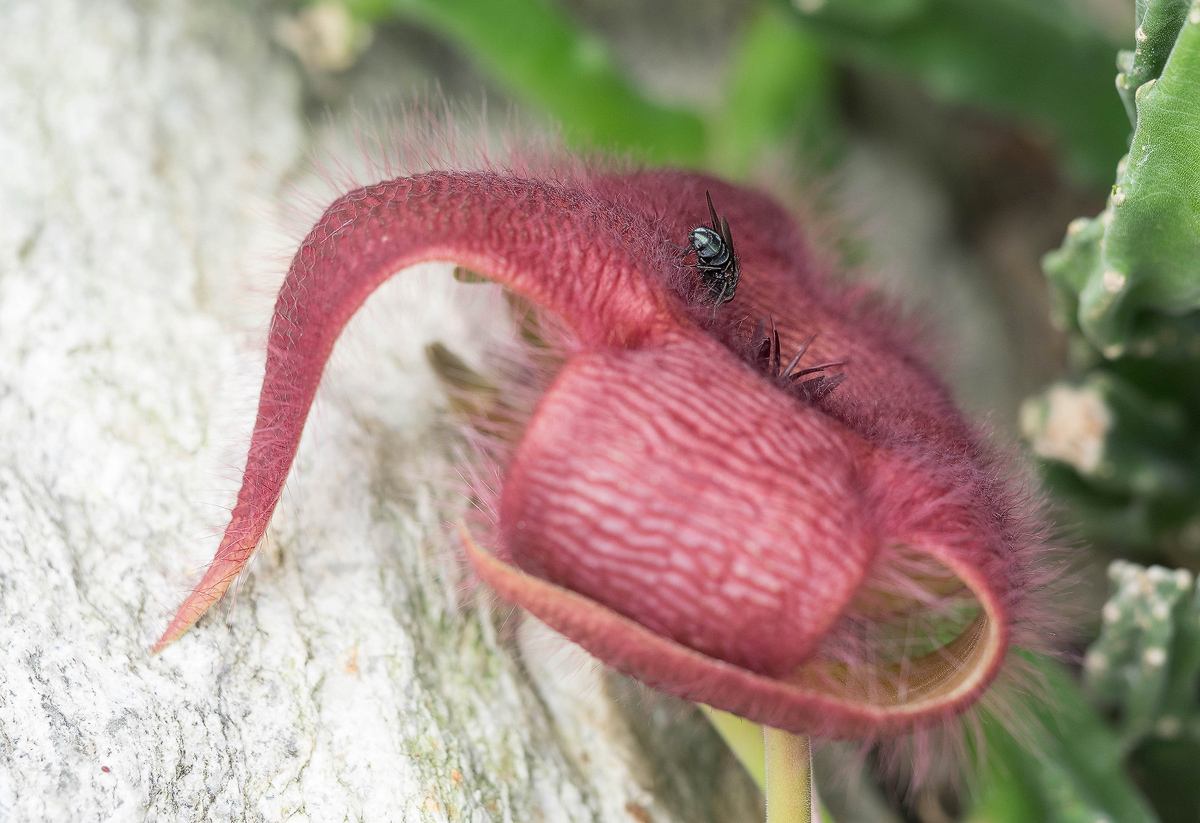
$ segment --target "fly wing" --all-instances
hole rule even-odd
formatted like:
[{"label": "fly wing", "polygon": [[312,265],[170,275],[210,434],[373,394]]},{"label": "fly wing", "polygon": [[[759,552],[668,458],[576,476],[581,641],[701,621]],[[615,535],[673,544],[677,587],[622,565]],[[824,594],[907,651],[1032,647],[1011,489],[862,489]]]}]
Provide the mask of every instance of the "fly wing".
[{"label": "fly wing", "polygon": [[720,234],[729,251],[731,260],[736,257],[735,251],[728,222],[723,216],[720,220]]},{"label": "fly wing", "polygon": [[706,189],[706,198],[710,215],[712,227],[713,231],[721,233],[722,231],[722,224],[719,220],[712,201],[710,193]]}]

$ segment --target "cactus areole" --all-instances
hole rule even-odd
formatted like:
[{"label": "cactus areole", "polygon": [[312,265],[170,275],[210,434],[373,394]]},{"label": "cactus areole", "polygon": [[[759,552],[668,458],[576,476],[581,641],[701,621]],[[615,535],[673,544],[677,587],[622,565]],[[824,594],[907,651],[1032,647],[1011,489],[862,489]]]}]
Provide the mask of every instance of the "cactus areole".
[{"label": "cactus areole", "polygon": [[[432,172],[380,183],[347,194],[329,208],[297,251],[276,303],[257,418],[238,501],[215,558],[158,643],[158,650],[175,640],[223,594],[258,546],[280,496],[325,364],[341,329],[374,289],[397,272],[424,261],[452,261],[512,290],[569,328],[575,341],[539,401],[504,467],[494,534],[481,541],[459,529],[475,569],[501,596],[531,612],[608,664],[658,689],[791,732],[840,737],[901,733],[933,724],[973,704],[998,671],[1028,596],[1037,522],[893,319],[868,296],[826,281],[795,221],[769,197],[711,178],[672,170],[625,174],[584,172],[547,179],[492,172]],[[741,284],[716,313],[699,271],[677,251],[691,229],[709,220],[708,191],[737,240]],[[777,364],[814,336],[806,362],[845,361],[846,380],[833,391],[800,393],[786,386]],[[767,370],[753,330],[766,318],[778,334]]]}]

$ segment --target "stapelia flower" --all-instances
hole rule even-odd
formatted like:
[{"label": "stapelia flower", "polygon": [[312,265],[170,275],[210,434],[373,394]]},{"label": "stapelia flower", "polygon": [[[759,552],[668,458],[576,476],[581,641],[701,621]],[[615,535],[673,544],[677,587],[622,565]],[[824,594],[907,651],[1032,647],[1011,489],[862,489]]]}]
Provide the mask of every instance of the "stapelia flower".
[{"label": "stapelia flower", "polygon": [[[158,643],[170,644],[221,596],[258,546],[281,493],[326,361],[343,326],[375,288],[399,270],[429,260],[451,260],[511,289],[570,329],[574,342],[503,468],[494,552],[462,533],[473,566],[491,586],[609,664],[661,690],[788,731],[830,737],[900,733],[932,724],[973,704],[1001,667],[1033,579],[1030,558],[1038,546],[1027,515],[961,414],[886,313],[823,279],[795,221],[767,196],[692,173],[652,171],[629,174],[580,173],[547,180],[493,172],[433,172],[368,186],[335,201],[302,243],[281,290],[271,325],[265,378],[241,492],[216,558]],[[679,253],[692,228],[710,223],[706,191],[728,221],[741,268],[733,299],[714,307],[697,267]],[[803,362],[843,361],[847,377],[842,385],[801,383],[779,365],[815,335]]]}]

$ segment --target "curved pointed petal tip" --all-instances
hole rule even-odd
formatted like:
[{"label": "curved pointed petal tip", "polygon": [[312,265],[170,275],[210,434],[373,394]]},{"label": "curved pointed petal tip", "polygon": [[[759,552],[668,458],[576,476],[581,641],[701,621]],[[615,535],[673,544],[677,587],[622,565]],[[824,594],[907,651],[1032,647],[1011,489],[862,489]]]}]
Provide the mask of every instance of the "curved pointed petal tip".
[{"label": "curved pointed petal tip", "polygon": [[163,633],[152,649],[152,654],[156,654],[173,643],[213,605],[220,600],[243,568],[246,561],[218,561],[211,565],[200,582],[179,607],[167,629]]}]

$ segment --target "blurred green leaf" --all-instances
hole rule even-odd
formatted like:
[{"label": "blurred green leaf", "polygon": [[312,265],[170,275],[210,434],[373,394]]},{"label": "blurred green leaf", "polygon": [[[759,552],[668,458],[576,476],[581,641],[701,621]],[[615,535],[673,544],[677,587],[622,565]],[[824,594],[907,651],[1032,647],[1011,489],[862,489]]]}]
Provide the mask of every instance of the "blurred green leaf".
[{"label": "blurred green leaf", "polygon": [[745,177],[763,151],[793,139],[819,164],[833,151],[837,120],[833,92],[833,71],[823,48],[787,14],[774,5],[764,4],[745,26],[736,44],[730,67],[725,104],[714,125],[710,155],[713,166],[732,176]]},{"label": "blurred green leaf", "polygon": [[1085,699],[1067,671],[1048,658],[1028,656],[1028,660],[1044,689],[1043,700],[1024,698],[1005,715],[1023,727],[1012,731],[994,714],[986,713],[982,720],[989,769],[977,801],[967,819],[971,823],[1011,823],[1035,821],[1050,823],[1154,823],[1158,818],[1123,770],[1123,751],[1115,735]]},{"label": "blurred green leaf", "polygon": [[766,1],[753,11],[734,45],[724,96],[712,110],[704,113],[654,104],[622,76],[604,42],[576,26],[549,0],[338,0],[356,20],[375,23],[398,18],[427,27],[447,39],[515,95],[540,107],[562,124],[569,143],[632,154],[648,162],[710,167],[730,177],[745,177],[762,158],[779,149],[801,150],[810,155],[809,165],[822,166],[835,156],[838,118],[833,93],[833,71],[823,47],[799,26],[795,18]]},{"label": "blurred green leaf", "polygon": [[1144,790],[1153,803],[1163,823],[1196,823],[1200,818],[1200,781],[1197,777],[1197,765],[1200,761],[1200,742],[1195,739],[1179,739],[1173,740],[1151,739],[1132,754],[1132,768]]},{"label": "blurred green leaf", "polygon": [[341,0],[358,19],[375,20],[396,17],[427,26],[449,40],[517,96],[539,105],[562,123],[569,142],[618,151],[630,151],[646,161],[698,165],[704,160],[706,140],[702,118],[691,112],[655,104],[639,94],[621,74],[602,40],[578,29],[553,3],[541,0]]},{"label": "blurred green leaf", "polygon": [[883,31],[918,17],[928,7],[928,0],[832,0],[793,0],[794,7],[805,14],[819,15],[822,20],[842,26],[851,26],[866,30]]},{"label": "blurred green leaf", "polygon": [[1102,184],[1127,145],[1129,125],[1118,96],[1112,91],[1115,48],[1096,27],[1060,0],[940,0],[885,4],[886,12],[870,17],[865,0],[796,0],[791,6],[800,19],[835,55],[844,56],[879,71],[905,73],[945,100],[989,108],[1045,127],[1064,142],[1072,168],[1084,178]]}]

